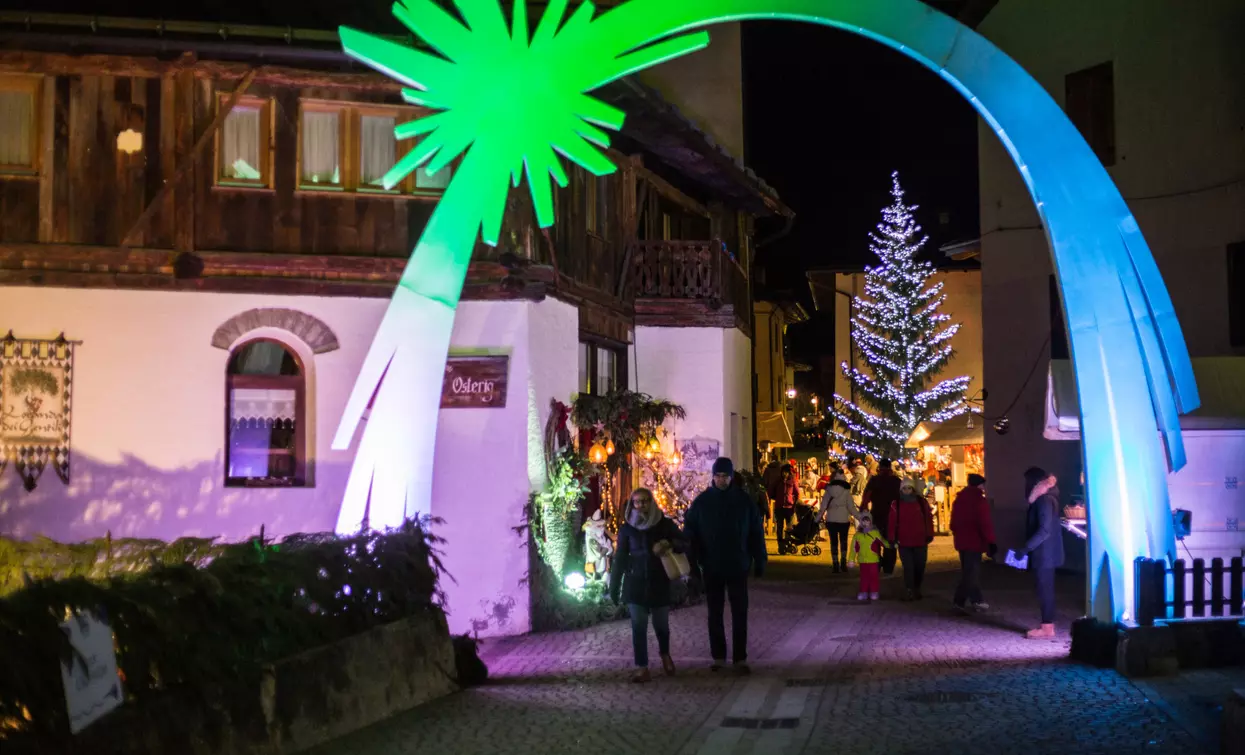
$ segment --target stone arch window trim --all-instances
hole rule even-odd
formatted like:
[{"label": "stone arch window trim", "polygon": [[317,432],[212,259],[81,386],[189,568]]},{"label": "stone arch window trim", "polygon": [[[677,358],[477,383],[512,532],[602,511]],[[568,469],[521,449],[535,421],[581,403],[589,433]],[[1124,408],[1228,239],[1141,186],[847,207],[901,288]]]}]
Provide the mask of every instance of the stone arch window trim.
[{"label": "stone arch window trim", "polygon": [[255,308],[235,315],[220,325],[212,335],[211,346],[231,352],[243,336],[261,328],[273,328],[287,331],[303,341],[314,355],[322,354],[337,350],[339,345],[336,335],[327,324],[315,317],[299,310],[284,308]]},{"label": "stone arch window trim", "polygon": [[[224,485],[230,488],[314,487],[308,473],[307,390],[307,366],[295,347],[287,341],[268,336],[253,336],[239,341],[230,349],[224,376],[225,401],[224,412]],[[290,390],[294,392],[293,423],[293,463],[289,478],[253,478],[232,475],[233,432],[233,401],[235,389]],[[291,357],[297,369],[297,375],[257,375],[235,374],[232,369],[234,358],[245,349],[257,343],[270,343],[279,347]]]}]

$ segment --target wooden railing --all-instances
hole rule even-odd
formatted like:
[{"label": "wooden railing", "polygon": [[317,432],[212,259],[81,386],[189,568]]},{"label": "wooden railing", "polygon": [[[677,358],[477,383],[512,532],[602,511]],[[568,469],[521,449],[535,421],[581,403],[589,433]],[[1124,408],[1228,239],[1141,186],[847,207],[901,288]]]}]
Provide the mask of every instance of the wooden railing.
[{"label": "wooden railing", "polygon": [[704,301],[715,307],[731,304],[737,313],[745,314],[750,306],[746,278],[741,267],[730,255],[724,243],[717,239],[700,241],[673,240],[637,241],[631,253],[631,292],[636,299],[675,299]]},{"label": "wooden railing", "polygon": [[1136,583],[1134,612],[1136,622],[1142,626],[1152,625],[1155,620],[1175,621],[1198,618],[1213,617],[1223,617],[1226,613],[1233,617],[1241,617],[1245,608],[1243,597],[1245,581],[1245,566],[1241,557],[1233,557],[1227,566],[1221,558],[1213,558],[1209,570],[1202,559],[1194,559],[1190,570],[1183,560],[1176,560],[1169,569],[1164,560],[1137,558],[1135,564]]}]

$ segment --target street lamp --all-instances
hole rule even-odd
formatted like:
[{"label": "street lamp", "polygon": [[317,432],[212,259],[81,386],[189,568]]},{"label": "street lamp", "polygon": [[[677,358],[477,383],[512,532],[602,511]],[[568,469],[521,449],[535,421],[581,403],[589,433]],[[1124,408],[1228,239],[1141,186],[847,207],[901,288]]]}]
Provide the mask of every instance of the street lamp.
[{"label": "street lamp", "polygon": [[787,389],[786,394],[789,399],[795,399],[797,394],[796,388],[792,387]]}]

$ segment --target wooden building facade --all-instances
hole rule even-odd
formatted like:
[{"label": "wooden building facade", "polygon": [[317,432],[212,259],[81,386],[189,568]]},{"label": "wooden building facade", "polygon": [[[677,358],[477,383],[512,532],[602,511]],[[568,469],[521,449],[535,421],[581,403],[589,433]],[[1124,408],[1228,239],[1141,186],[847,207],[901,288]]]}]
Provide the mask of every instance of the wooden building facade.
[{"label": "wooden building facade", "polygon": [[[345,58],[335,32],[259,25],[227,26],[202,22],[216,9],[181,5],[166,11],[196,18],[174,21],[0,13],[0,337],[0,403],[0,412],[23,411],[8,372],[29,367],[39,347],[73,355],[53,365],[71,391],[63,395],[64,438],[47,464],[61,475],[39,475],[31,460],[0,431],[0,534],[74,541],[101,536],[246,538],[264,528],[269,537],[334,529],[352,483],[350,471],[359,444],[336,448],[333,434],[394,287],[453,170],[416,174],[387,192],[378,181],[409,146],[394,141],[393,126],[421,114],[402,102],[397,84]],[[543,485],[544,450],[538,439],[554,401],[626,386],[683,404],[688,409],[671,438],[745,460],[752,451],[750,264],[757,217],[791,215],[774,193],[649,87],[627,78],[598,93],[628,117],[609,154],[619,170],[601,179],[572,167],[568,186],[556,192],[556,224],[540,230],[525,187],[510,192],[499,245],[476,247],[450,341],[452,358],[486,358],[507,382],[506,399],[495,405],[442,405],[438,418],[431,513],[442,521],[453,631],[504,634],[526,630],[526,559],[513,534],[530,493]],[[383,7],[325,4],[321,30],[343,22],[384,33],[397,27]]]},{"label": "wooden building facade", "polygon": [[[10,112],[0,123],[0,217],[0,285],[36,285],[388,297],[449,176],[418,173],[390,192],[377,185],[385,160],[400,156],[410,144],[393,142],[392,125],[420,116],[420,109],[402,104],[397,83],[331,56],[322,41],[303,51],[267,37],[222,52],[185,31],[177,57],[147,54],[158,23],[137,21],[90,46],[57,42],[61,26],[76,30],[74,18],[37,18],[39,32],[15,32],[0,19],[4,40],[28,42],[0,53],[0,95]],[[612,176],[596,179],[573,167],[570,186],[558,191],[556,227],[539,230],[524,191],[513,191],[500,246],[478,247],[464,299],[557,296],[582,305],[588,330],[623,343],[628,325],[733,325],[749,331],[749,276],[754,216],[789,212],[769,189],[722,153],[643,85],[628,80],[606,90],[604,98],[625,109],[640,127],[626,130],[610,154],[620,169]],[[285,56],[278,65],[259,58],[266,42]],[[666,148],[649,152],[646,140]]]}]

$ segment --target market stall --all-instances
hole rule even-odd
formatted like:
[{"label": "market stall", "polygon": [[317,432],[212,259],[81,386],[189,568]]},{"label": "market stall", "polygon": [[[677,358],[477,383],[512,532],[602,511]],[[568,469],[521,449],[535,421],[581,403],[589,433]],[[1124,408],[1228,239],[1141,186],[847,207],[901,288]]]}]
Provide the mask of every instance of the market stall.
[{"label": "market stall", "polygon": [[943,423],[924,422],[919,425],[909,437],[905,447],[916,450],[914,459],[907,464],[906,473],[922,477],[926,481],[928,493],[934,506],[936,530],[941,534],[949,532],[951,505],[956,493],[967,485],[967,477],[970,473],[985,476],[983,420],[979,417],[958,417]]}]

